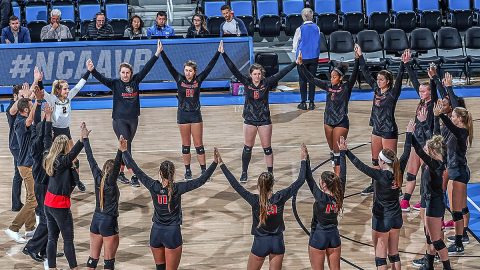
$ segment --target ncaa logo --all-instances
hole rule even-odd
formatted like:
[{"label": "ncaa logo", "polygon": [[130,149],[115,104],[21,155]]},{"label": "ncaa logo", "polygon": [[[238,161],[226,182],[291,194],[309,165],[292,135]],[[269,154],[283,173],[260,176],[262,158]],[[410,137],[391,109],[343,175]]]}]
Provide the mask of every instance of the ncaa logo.
[{"label": "ncaa logo", "polygon": [[128,93],[130,93],[134,92],[134,89],[130,86],[126,86],[125,89]]}]

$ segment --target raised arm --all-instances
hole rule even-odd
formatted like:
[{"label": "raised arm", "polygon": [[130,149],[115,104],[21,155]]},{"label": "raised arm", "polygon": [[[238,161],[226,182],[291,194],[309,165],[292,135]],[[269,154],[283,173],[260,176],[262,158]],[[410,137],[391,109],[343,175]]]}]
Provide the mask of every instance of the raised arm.
[{"label": "raised arm", "polygon": [[358,74],[359,66],[359,59],[357,58],[356,57],[353,69],[348,81],[348,90],[351,94],[351,92],[356,82]]},{"label": "raised arm", "polygon": [[342,185],[343,191],[345,191],[346,183],[346,173],[347,169],[346,160],[345,154],[346,156],[346,151],[340,151],[340,175],[339,175]]},{"label": "raised arm", "polygon": [[93,155],[93,153],[88,138],[84,139],[83,138],[84,149],[85,147],[85,151],[87,158],[88,163],[89,161],[90,169],[91,169],[94,180],[95,181],[99,178],[101,177],[102,171],[98,166],[98,165]]},{"label": "raised arm", "polygon": [[375,180],[381,178],[381,170],[369,167],[369,166],[365,164],[354,155],[350,150],[346,150],[346,155],[357,169],[361,171],[361,172],[374,179]]},{"label": "raised arm", "polygon": [[139,83],[143,80],[153,67],[160,55],[163,50],[163,46],[159,39],[157,42],[157,46],[156,51],[155,53],[142,69],[136,74],[132,77],[138,83]]},{"label": "raised arm", "polygon": [[58,169],[64,169],[72,167],[73,161],[78,155],[80,153],[84,146],[83,142],[79,140],[73,147],[67,155],[65,155],[59,156],[58,161]]},{"label": "raised arm", "polygon": [[266,82],[265,84],[269,86],[274,85],[279,81],[286,75],[296,66],[296,62],[293,62],[281,70],[277,73],[271,76],[266,78]]},{"label": "raised arm", "polygon": [[151,178],[142,171],[137,165],[127,150],[123,151],[125,149],[122,149],[123,161],[124,159],[125,165],[129,168],[131,168],[140,181],[147,189],[156,193],[157,192],[161,189],[161,183]]},{"label": "raised arm", "polygon": [[399,160],[400,164],[400,169],[403,173],[404,172],[410,155],[412,144],[412,132],[408,132],[407,130],[404,146],[404,149],[402,155]]},{"label": "raised arm", "polygon": [[119,175],[122,161],[122,151],[119,149],[117,152],[117,154],[114,161],[114,166],[113,168],[112,173],[108,178],[106,183],[110,186],[113,186],[117,184],[117,179]]},{"label": "raised arm", "polygon": [[226,52],[225,52],[223,53],[222,53],[224,60],[227,66],[235,77],[243,84],[248,86],[249,82],[248,78],[243,75],[238,69],[228,56]]},{"label": "raised arm", "polygon": [[416,139],[415,136],[412,136],[412,146],[414,147],[415,151],[419,157],[423,160],[426,165],[432,168],[436,167],[435,166],[434,162],[432,162],[433,160],[423,149],[423,148]]},{"label": "raised arm", "polygon": [[87,71],[82,77],[78,83],[70,90],[68,95],[68,99],[72,99],[76,96],[86,83],[87,80],[90,75],[90,71],[87,70]]},{"label": "raised arm", "polygon": [[419,90],[420,84],[417,77],[416,72],[414,72],[412,68],[412,64],[411,63],[407,63],[409,64],[406,64],[406,69],[411,82],[414,88],[418,95],[419,95]]},{"label": "raised arm", "polygon": [[160,55],[167,68],[167,69],[172,76],[176,82],[178,82],[182,80],[182,75],[180,75],[173,65],[164,51],[162,50]]},{"label": "raised arm", "polygon": [[95,78],[101,83],[106,86],[110,89],[113,90],[114,84],[114,79],[108,78],[107,78],[100,73],[95,69],[94,68],[91,72],[91,73],[93,76]]},{"label": "raised arm", "polygon": [[440,114],[440,118],[448,129],[454,136],[458,138],[462,137],[463,134],[465,129],[458,127],[453,123],[449,117],[444,114]]},{"label": "raised arm", "polygon": [[327,90],[329,85],[329,82],[325,80],[321,80],[317,78],[307,70],[305,66],[302,64],[300,65],[298,65],[297,68],[300,72],[300,73],[304,75],[307,80],[311,83],[315,84],[318,87],[323,90]]},{"label": "raised arm", "polygon": [[294,182],[288,187],[284,189],[279,191],[278,193],[280,193],[283,201],[287,201],[289,199],[295,194],[297,193],[297,192],[304,183],[306,175],[306,160],[302,160],[300,169],[298,177],[296,181]]},{"label": "raised arm", "polygon": [[359,57],[359,63],[360,69],[365,80],[373,89],[376,89],[378,87],[375,79],[372,75],[371,73],[366,66],[365,60],[362,54]]},{"label": "raised arm", "polygon": [[201,82],[205,80],[214,67],[220,55],[220,53],[221,52],[217,51],[214,56],[210,61],[205,69],[199,74],[198,73],[197,80]]},{"label": "raised arm", "polygon": [[402,61],[401,63],[397,74],[397,76],[392,89],[394,95],[397,100],[401,94],[403,77],[405,66],[405,65]]},{"label": "raised arm", "polygon": [[204,173],[198,178],[190,181],[179,183],[178,184],[178,192],[180,195],[198,188],[205,184],[207,181],[211,176],[215,170],[217,166],[217,162],[212,162],[212,163]]},{"label": "raised arm", "polygon": [[226,177],[230,184],[239,195],[244,199],[251,205],[252,205],[256,202],[255,199],[255,195],[250,192],[243,187],[237,180],[229,170],[225,164],[221,164],[220,168]]},{"label": "raised arm", "polygon": [[319,189],[318,185],[316,184],[314,179],[312,173],[310,165],[310,160],[307,160],[306,167],[306,181],[316,201],[324,201],[326,197],[325,193]]}]

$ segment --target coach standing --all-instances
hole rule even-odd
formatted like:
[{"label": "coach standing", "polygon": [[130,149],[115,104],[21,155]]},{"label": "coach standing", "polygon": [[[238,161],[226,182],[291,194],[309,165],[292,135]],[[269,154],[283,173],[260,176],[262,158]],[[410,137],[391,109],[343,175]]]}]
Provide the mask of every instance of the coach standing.
[{"label": "coach standing", "polygon": [[[320,29],[313,21],[313,11],[309,8],[304,8],[301,13],[302,18],[304,22],[301,26],[296,29],[293,41],[293,48],[292,52],[296,52],[296,58],[301,50],[303,58],[303,64],[311,74],[316,74],[318,63],[318,59],[320,52]],[[308,85],[308,95],[309,103],[308,110],[315,110],[314,98],[315,96],[315,85],[307,81],[303,74],[299,72],[299,81],[301,97],[301,102],[297,107],[298,109],[307,110],[306,99],[307,101],[307,83]]]}]

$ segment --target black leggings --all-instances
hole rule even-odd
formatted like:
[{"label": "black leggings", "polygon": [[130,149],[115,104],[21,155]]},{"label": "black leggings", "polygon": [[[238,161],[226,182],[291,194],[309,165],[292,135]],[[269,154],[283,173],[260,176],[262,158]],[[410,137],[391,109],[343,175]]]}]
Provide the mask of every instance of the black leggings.
[{"label": "black leggings", "polygon": [[74,244],[73,241],[74,237],[73,224],[73,219],[72,214],[69,208],[52,208],[45,205],[45,212],[47,219],[48,234],[47,253],[48,264],[49,268],[56,268],[56,258],[58,237],[61,231],[64,242],[64,252],[70,268],[74,268],[77,267],[77,263]]},{"label": "black leggings", "polygon": [[[133,139],[134,139],[137,130],[138,124],[138,118],[135,118],[131,119],[113,119],[112,123],[113,129],[118,139],[119,138],[121,134],[128,142],[128,151],[132,156],[131,148]],[[124,165],[123,160],[122,158],[122,165]]]},{"label": "black leggings", "polygon": [[[308,82],[307,78],[300,72],[299,73],[299,80],[301,99],[302,102],[306,102],[307,98],[307,83],[308,85],[308,99],[310,102],[314,102],[315,94],[315,84]],[[317,68],[318,64],[317,59],[312,59],[314,60],[303,60],[303,63],[306,69],[313,75],[315,75],[317,71]]]}]

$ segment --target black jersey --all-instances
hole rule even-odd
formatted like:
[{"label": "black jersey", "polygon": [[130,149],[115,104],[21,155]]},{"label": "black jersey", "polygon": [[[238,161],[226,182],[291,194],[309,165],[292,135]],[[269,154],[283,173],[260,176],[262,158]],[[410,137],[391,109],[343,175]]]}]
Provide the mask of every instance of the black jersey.
[{"label": "black jersey", "polygon": [[73,147],[70,152],[64,155],[62,154],[58,155],[54,163],[54,172],[53,176],[49,176],[48,185],[48,192],[54,195],[59,195],[69,197],[73,191],[76,185],[74,176],[72,170],[73,162],[83,148],[84,144],[79,140]]},{"label": "black jersey", "polygon": [[458,127],[451,121],[449,117],[443,114],[440,114],[440,118],[448,130],[451,134],[445,142],[447,146],[447,167],[452,168],[460,166],[467,166],[467,159],[466,154],[468,146],[467,147],[467,142],[469,134],[467,129]]},{"label": "black jersey", "polygon": [[[339,209],[338,208],[334,197],[322,191],[317,185],[313,177],[309,162],[307,162],[307,168],[306,181],[315,199],[314,211],[313,215],[314,219],[312,222],[312,227],[315,225],[323,229],[327,229],[339,226],[337,218]],[[346,180],[346,170],[345,151],[340,151],[340,178],[342,185],[342,189],[345,190]]]},{"label": "black jersey", "polygon": [[[394,175],[392,171],[372,168],[360,161],[352,152],[347,150],[346,154],[356,168],[373,179],[374,181],[374,195],[372,211],[373,215],[380,218],[387,217],[392,217],[401,215],[401,210],[399,202],[399,194],[401,187],[396,186],[394,180]],[[412,133],[407,132],[404,147],[404,151],[399,161],[400,163],[400,170],[404,172],[410,154],[411,148]]]},{"label": "black jersey", "polygon": [[113,91],[113,100],[112,119],[132,119],[137,118],[140,114],[139,85],[154,65],[158,58],[155,54],[145,65],[142,70],[135,74],[133,74],[130,81],[126,83],[118,79],[114,79],[106,78],[95,69],[92,71],[92,75],[99,81]]},{"label": "black jersey", "polygon": [[99,167],[93,155],[91,147],[88,138],[83,140],[85,151],[92,173],[94,181],[96,202],[95,212],[104,214],[115,217],[119,217],[118,209],[118,205],[120,193],[117,183],[117,179],[119,174],[121,163],[122,156],[122,152],[118,150],[115,158],[114,165],[112,170],[112,174],[108,175],[105,180],[103,190],[103,211],[100,207],[100,195],[101,181],[103,177],[102,171]]},{"label": "black jersey", "polygon": [[150,192],[154,207],[154,214],[152,220],[154,222],[163,225],[182,225],[181,195],[200,187],[208,180],[216,169],[217,163],[213,162],[206,171],[199,178],[185,182],[175,182],[173,185],[173,191],[171,201],[168,200],[168,188],[163,186],[162,182],[153,179],[148,176],[140,169],[127,151],[123,152],[123,158],[127,167],[131,168],[141,182]]},{"label": "black jersey", "polygon": [[43,121],[36,125],[36,136],[33,141],[31,150],[32,152],[33,163],[32,170],[32,174],[36,183],[47,185],[48,183],[48,176],[43,166],[43,159],[46,154],[48,154],[48,150],[51,146],[53,142],[52,133],[52,121]]},{"label": "black jersey", "polygon": [[298,179],[288,187],[277,192],[272,195],[269,200],[269,204],[267,212],[267,216],[265,224],[258,226],[260,223],[260,206],[259,195],[251,193],[242,186],[228,169],[225,164],[220,165],[222,170],[230,184],[239,194],[243,198],[250,204],[252,213],[252,221],[251,234],[257,236],[263,236],[278,235],[282,234],[285,229],[285,226],[283,218],[284,207],[287,200],[293,196],[303,184],[305,180],[306,166],[306,161],[302,160]]},{"label": "black jersey", "polygon": [[185,76],[177,72],[170,60],[168,58],[164,51],[162,51],[161,56],[168,70],[173,77],[177,84],[178,111],[179,110],[187,112],[192,112],[199,111],[201,106],[200,103],[200,91],[201,85],[210,73],[219,57],[220,53],[217,51],[213,58],[208,64],[204,71],[195,76],[191,81],[188,81]]},{"label": "black jersey", "polygon": [[367,68],[363,56],[360,56],[359,60],[362,73],[366,81],[374,90],[374,96],[373,103],[369,125],[372,126],[375,132],[398,132],[398,129],[395,118],[395,110],[401,91],[404,68],[403,61],[401,64],[395,81],[393,87],[382,93],[380,88],[378,86],[375,78],[373,78],[370,72]]},{"label": "black jersey", "polygon": [[348,116],[348,105],[351,95],[353,87],[356,81],[358,70],[359,62],[356,58],[352,73],[348,81],[340,85],[332,85],[329,81],[321,80],[312,75],[305,67],[304,65],[300,65],[299,68],[300,72],[304,74],[308,81],[315,84],[318,87],[327,92],[326,102],[324,114],[324,124],[332,126],[338,125],[340,123]]},{"label": "black jersey", "polygon": [[269,92],[274,88],[278,81],[291,71],[295,67],[296,63],[294,62],[289,65],[276,74],[263,79],[257,86],[253,84],[251,78],[243,75],[237,68],[225,52],[223,55],[225,62],[232,73],[244,86],[245,104],[244,102],[243,118],[250,123],[264,123],[266,122],[271,123],[269,104]]},{"label": "black jersey", "polygon": [[8,122],[9,130],[9,149],[14,150],[19,150],[19,146],[18,143],[14,130],[14,125],[16,117],[16,113],[15,115],[11,115],[10,112],[10,110],[15,103],[16,102],[12,99],[9,104],[9,105],[6,110],[7,122]]},{"label": "black jersey", "polygon": [[422,145],[418,142],[414,136],[412,138],[412,144],[417,154],[424,162],[421,179],[421,185],[423,189],[422,195],[429,197],[443,197],[443,187],[442,189],[443,181],[443,173],[445,169],[445,165],[443,161],[437,160],[434,159],[424,152]]}]

